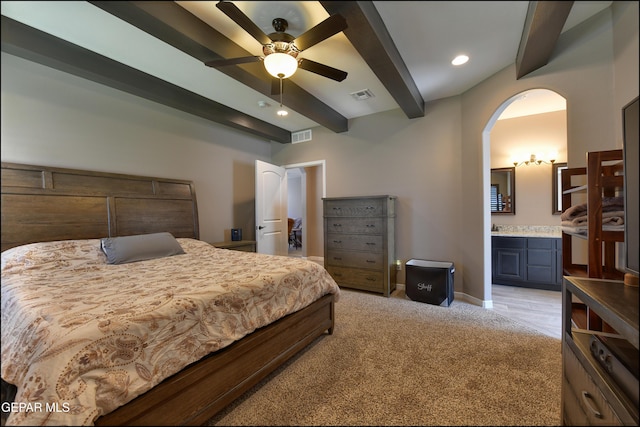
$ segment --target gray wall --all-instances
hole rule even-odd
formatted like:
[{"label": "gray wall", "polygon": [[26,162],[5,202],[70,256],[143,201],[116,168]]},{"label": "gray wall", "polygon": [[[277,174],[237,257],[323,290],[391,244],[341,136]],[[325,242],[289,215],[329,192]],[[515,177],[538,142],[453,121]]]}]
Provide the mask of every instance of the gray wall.
[{"label": "gray wall", "polygon": [[243,238],[254,239],[254,183],[255,159],[270,161],[270,147],[268,143],[188,114],[7,54],[2,52],[2,106],[1,151],[2,161],[84,169],[190,180],[194,180],[198,205],[201,239],[210,242],[230,240],[230,228],[243,228]]},{"label": "gray wall", "polygon": [[[515,66],[508,67],[459,96],[428,103],[425,117],[410,120],[399,110],[353,119],[349,131],[338,135],[322,128],[313,128],[313,141],[294,145],[269,144],[247,135],[124,93],[2,53],[2,161],[17,162],[195,180],[203,241],[226,240],[231,227],[242,227],[245,239],[254,237],[254,161],[258,159],[285,165],[326,159],[327,196],[389,194],[397,196],[397,258],[404,260],[415,258],[453,261],[456,265],[455,288],[479,304],[491,305],[489,215],[488,206],[490,155],[487,135],[505,102],[524,90],[547,87],[567,99],[567,157],[570,166],[584,166],[584,152],[622,147],[620,108],[638,95],[638,2],[614,2],[613,7],[562,36],[560,45],[548,65],[520,80],[515,80]],[[314,224],[307,224],[313,230],[322,230],[322,217],[316,214]]]},{"label": "gray wall", "polygon": [[[397,197],[396,216],[396,242],[398,246],[396,257],[404,261],[413,258],[449,261],[460,260],[459,250],[461,222],[465,221],[465,216],[460,209],[462,202],[461,186],[460,97],[443,99],[429,106],[424,118],[408,120],[400,110],[361,117],[351,121],[349,131],[339,135],[322,128],[313,129],[313,141],[291,145],[272,143],[273,162],[277,164],[290,164],[307,161],[326,160],[327,197],[389,194]],[[404,284],[403,271],[399,281]]]}]

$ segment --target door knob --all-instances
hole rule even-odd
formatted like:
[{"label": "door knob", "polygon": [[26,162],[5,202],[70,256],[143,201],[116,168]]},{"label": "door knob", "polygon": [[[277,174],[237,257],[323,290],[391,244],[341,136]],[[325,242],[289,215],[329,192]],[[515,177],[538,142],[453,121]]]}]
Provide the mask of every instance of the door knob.
[{"label": "door knob", "polygon": [[258,230],[260,230],[266,227],[261,225],[259,227],[258,225]]}]

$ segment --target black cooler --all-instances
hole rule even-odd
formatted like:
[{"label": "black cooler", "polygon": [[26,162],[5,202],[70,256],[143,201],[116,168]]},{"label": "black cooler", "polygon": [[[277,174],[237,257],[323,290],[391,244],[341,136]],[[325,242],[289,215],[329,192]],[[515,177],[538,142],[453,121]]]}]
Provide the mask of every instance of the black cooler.
[{"label": "black cooler", "polygon": [[448,307],[454,301],[454,264],[450,262],[431,261],[415,259],[412,259],[406,262],[406,294],[411,300]]}]

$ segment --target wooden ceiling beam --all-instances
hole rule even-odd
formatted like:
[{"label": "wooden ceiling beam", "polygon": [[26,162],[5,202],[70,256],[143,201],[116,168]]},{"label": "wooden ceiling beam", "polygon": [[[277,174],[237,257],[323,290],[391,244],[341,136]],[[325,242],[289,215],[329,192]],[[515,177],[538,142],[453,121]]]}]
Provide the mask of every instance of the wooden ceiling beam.
[{"label": "wooden ceiling beam", "polygon": [[322,6],[331,15],[340,13],[346,20],[349,26],[343,32],[401,108],[408,118],[424,117],[424,100],[394,43],[384,23],[372,1],[321,1]]},{"label": "wooden ceiling beam", "polygon": [[516,78],[519,79],[532,72],[546,65],[550,59],[574,2],[570,1],[530,1],[516,60]]},{"label": "wooden ceiling beam", "polygon": [[[90,3],[186,53],[204,63],[215,59],[251,56],[253,55],[174,2],[138,1],[90,1]],[[287,107],[335,132],[344,132],[348,130],[348,119],[288,79],[285,84]],[[279,103],[279,97],[271,94],[272,79],[261,66],[243,68],[234,64],[216,69]]]},{"label": "wooden ceiling beam", "polygon": [[123,64],[14,20],[3,15],[1,19],[1,48],[4,52],[83,78],[207,119],[254,135],[260,138],[285,143],[291,143],[291,132],[255,118]]}]

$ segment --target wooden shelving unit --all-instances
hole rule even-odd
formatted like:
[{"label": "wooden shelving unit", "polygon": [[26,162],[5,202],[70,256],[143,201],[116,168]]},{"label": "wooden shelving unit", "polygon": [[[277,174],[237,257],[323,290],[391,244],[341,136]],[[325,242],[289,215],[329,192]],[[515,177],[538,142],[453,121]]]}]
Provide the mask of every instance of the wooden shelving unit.
[{"label": "wooden shelving unit", "polygon": [[[562,211],[565,211],[574,204],[574,195],[586,193],[588,223],[586,232],[574,232],[563,227],[562,239],[563,257],[563,271],[565,275],[617,280],[622,280],[623,273],[615,268],[615,243],[624,241],[624,230],[603,230],[603,198],[622,195],[624,182],[623,167],[623,149],[614,150],[591,152],[587,153],[587,167],[564,169],[562,173]],[[588,240],[588,264],[577,264],[573,262],[573,241],[574,237]],[[573,180],[579,176],[585,184],[576,185]]]},{"label": "wooden shelving unit", "polygon": [[[599,279],[622,280],[625,274],[616,268],[616,242],[624,242],[624,230],[603,230],[603,198],[622,195],[624,182],[623,167],[623,149],[587,153],[587,167],[569,168],[562,171],[562,212],[574,205],[579,195],[586,195],[588,224],[586,230],[574,231],[566,227],[562,229],[562,267],[564,276],[586,277]],[[590,325],[606,331],[608,327],[599,317],[580,302],[574,302],[573,307],[573,316],[577,326],[585,328]],[[573,262],[574,238],[587,239],[587,264],[579,264]]]}]

